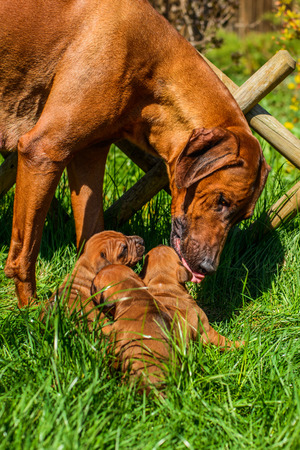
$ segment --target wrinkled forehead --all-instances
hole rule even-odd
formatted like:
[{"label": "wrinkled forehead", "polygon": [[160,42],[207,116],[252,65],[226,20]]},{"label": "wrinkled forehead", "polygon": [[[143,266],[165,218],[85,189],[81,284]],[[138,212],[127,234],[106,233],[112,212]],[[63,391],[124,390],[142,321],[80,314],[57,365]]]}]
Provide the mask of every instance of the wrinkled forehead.
[{"label": "wrinkled forehead", "polygon": [[200,193],[206,191],[218,194],[228,192],[238,198],[248,197],[253,194],[257,180],[259,167],[256,163],[256,168],[250,167],[247,163],[242,166],[235,166],[222,169],[216,172],[199,183],[196,189],[196,193]]},{"label": "wrinkled forehead", "polygon": [[92,237],[87,243],[85,251],[88,253],[93,252],[99,253],[101,251],[111,251],[127,243],[127,239],[124,235],[120,234],[119,236],[109,237],[102,236],[100,237]]},{"label": "wrinkled forehead", "polygon": [[174,249],[170,247],[162,245],[154,248],[147,253],[149,254],[147,254],[149,262],[156,264],[161,264],[163,260],[164,261],[171,263],[170,262],[178,258],[178,257]]}]

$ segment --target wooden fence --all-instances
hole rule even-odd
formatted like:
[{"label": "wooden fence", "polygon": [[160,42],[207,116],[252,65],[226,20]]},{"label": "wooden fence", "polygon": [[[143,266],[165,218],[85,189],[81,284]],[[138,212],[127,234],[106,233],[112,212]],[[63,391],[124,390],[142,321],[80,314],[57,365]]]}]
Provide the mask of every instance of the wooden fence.
[{"label": "wooden fence", "polygon": [[272,28],[270,21],[265,20],[266,13],[270,13],[274,10],[275,4],[275,0],[239,0],[239,6],[238,11],[235,18],[235,24],[234,28],[238,31],[240,35],[244,35],[250,31],[256,31],[263,32],[271,30]]}]

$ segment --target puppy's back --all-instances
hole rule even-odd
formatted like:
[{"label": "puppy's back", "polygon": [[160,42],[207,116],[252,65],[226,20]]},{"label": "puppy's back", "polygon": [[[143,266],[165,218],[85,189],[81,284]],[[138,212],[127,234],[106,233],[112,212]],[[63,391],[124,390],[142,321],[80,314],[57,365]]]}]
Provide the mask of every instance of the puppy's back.
[{"label": "puppy's back", "polygon": [[101,301],[105,303],[113,317],[114,323],[110,327],[110,339],[113,345],[116,358],[114,366],[120,368],[124,373],[128,372],[130,377],[139,378],[142,386],[148,391],[151,383],[160,384],[164,379],[163,366],[169,359],[169,346],[168,335],[171,325],[171,318],[166,308],[159,304],[147,290],[141,279],[128,267],[110,265],[101,270],[93,282],[97,290],[102,290]]}]

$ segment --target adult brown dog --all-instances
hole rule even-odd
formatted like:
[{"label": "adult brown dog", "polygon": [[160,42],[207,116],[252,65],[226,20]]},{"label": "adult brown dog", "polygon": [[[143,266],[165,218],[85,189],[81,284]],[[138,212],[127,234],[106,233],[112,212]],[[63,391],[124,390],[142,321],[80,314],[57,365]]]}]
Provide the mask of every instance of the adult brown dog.
[{"label": "adult brown dog", "polygon": [[163,305],[172,317],[176,314],[180,317],[183,325],[185,325],[188,339],[196,340],[199,333],[204,344],[212,344],[218,346],[221,351],[225,350],[231,347],[240,347],[241,343],[237,341],[233,343],[220,334],[210,326],[207,316],[188,293],[185,287],[185,283],[191,280],[192,275],[182,264],[177,254],[172,248],[165,246],[158,246],[151,250],[147,253],[142,271],[140,276],[148,288],[148,292],[161,304]]},{"label": "adult brown dog", "polygon": [[103,230],[103,213],[101,204],[103,175],[107,153],[111,143],[126,138],[148,152],[161,156],[167,165],[172,195],[172,224],[171,242],[197,282],[216,269],[228,231],[233,224],[250,216],[266,181],[268,168],[257,140],[253,137],[244,116],[230,93],[193,47],[161,16],[144,0],[57,0],[37,2],[33,0],[8,0],[0,2],[0,151],[18,149],[18,167],[11,244],[5,270],[7,276],[15,280],[20,306],[26,305],[36,291],[35,264],[39,249],[44,221],[62,171],[67,167],[74,211],[78,247],[96,232]]},{"label": "adult brown dog", "polygon": [[149,294],[142,280],[130,268],[119,265],[111,265],[102,269],[97,275],[92,283],[91,292],[95,305],[103,305],[103,311],[113,319],[115,323],[106,325],[102,329],[104,333],[109,335],[116,358],[113,367],[129,374],[130,379],[139,379],[141,388],[149,392],[151,384],[158,387],[165,381],[164,366],[170,359],[170,347],[169,338],[172,325],[172,318],[166,309]]},{"label": "adult brown dog", "polygon": [[72,273],[65,278],[64,282],[57,292],[50,298],[48,306],[53,307],[57,298],[65,297],[67,299],[70,312],[75,308],[85,315],[89,323],[96,319],[98,312],[90,298],[91,287],[93,280],[98,272],[104,267],[111,264],[120,264],[132,267],[142,258],[145,249],[143,239],[138,236],[126,236],[120,232],[110,231],[106,231],[95,234],[86,244],[83,253],[76,263]]}]

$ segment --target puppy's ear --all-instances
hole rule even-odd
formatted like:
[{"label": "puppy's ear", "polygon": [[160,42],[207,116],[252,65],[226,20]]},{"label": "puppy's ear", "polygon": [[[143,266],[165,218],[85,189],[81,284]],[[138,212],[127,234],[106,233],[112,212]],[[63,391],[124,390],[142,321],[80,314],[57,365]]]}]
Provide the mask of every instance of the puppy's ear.
[{"label": "puppy's ear", "polygon": [[177,279],[180,284],[183,284],[191,280],[192,278],[192,273],[187,270],[180,262],[179,264],[176,273]]},{"label": "puppy's ear", "polygon": [[93,302],[96,305],[94,306],[103,305],[102,311],[105,314],[109,313],[110,314],[114,317],[116,306],[115,302],[108,302],[105,297],[105,291],[98,292],[100,291],[99,287],[96,287],[96,286],[93,279],[93,281],[91,286],[91,290],[90,290]]},{"label": "puppy's ear", "polygon": [[91,295],[92,297],[93,295],[93,299],[92,299],[95,305],[99,305],[104,302],[103,292],[99,292],[99,290],[94,283],[94,280],[93,280],[90,291]]},{"label": "puppy's ear", "polygon": [[239,140],[236,134],[224,128],[217,127],[209,129],[203,128],[193,130],[188,142],[176,161],[175,172],[175,180],[177,188],[187,188],[196,182],[204,178],[218,170],[226,166],[242,164],[242,160],[238,159],[239,153]]},{"label": "puppy's ear", "polygon": [[143,280],[145,278],[147,270],[148,262],[149,262],[149,258],[148,253],[145,258],[143,266],[141,271],[139,275],[139,277]]}]

